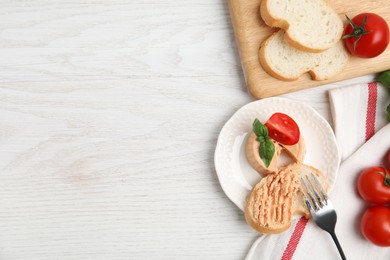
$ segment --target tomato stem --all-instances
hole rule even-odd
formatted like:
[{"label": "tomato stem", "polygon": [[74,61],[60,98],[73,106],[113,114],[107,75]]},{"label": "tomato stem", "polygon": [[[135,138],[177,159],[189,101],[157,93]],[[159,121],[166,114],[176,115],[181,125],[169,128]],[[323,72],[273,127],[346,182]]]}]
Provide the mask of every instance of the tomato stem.
[{"label": "tomato stem", "polygon": [[356,45],[357,43],[363,35],[368,34],[372,31],[365,30],[364,27],[366,25],[368,18],[366,15],[360,26],[356,25],[346,14],[345,16],[351,26],[352,26],[353,32],[349,34],[343,36],[342,39],[345,39],[351,37],[355,37],[356,39],[354,43],[354,50],[356,49]]}]

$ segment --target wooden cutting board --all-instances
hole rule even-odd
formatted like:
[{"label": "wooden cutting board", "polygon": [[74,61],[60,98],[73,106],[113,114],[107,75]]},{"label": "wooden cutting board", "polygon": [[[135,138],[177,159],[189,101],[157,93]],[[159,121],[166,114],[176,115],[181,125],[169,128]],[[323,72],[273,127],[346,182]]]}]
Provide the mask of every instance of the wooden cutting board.
[{"label": "wooden cutting board", "polygon": [[[364,59],[355,57],[351,57],[347,66],[341,73],[329,80],[318,81],[312,80],[308,74],[302,75],[298,80],[290,82],[281,81],[274,78],[267,74],[262,68],[258,60],[258,52],[261,42],[271,35],[277,29],[268,27],[261,18],[259,10],[261,0],[228,0],[230,14],[235,35],[237,45],[249,93],[256,98],[263,98],[287,93],[351,78],[379,72],[390,69],[390,46],[380,56],[369,59]],[[329,0],[327,1],[340,16],[346,26],[345,14],[352,18],[356,15],[363,12],[372,12],[382,16],[389,24],[390,18],[390,0]]]}]

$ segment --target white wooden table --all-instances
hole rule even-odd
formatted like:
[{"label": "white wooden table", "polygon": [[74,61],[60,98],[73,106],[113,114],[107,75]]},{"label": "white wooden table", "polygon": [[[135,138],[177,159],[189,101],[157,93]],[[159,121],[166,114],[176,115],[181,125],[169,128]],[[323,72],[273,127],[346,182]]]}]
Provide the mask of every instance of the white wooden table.
[{"label": "white wooden table", "polygon": [[[243,214],[225,195],[220,186],[214,169],[213,154],[220,129],[236,110],[254,99],[246,92],[244,79],[236,49],[227,6],[224,0],[161,1],[157,0],[105,1],[12,1],[0,0],[0,259],[243,259],[251,245],[258,236],[246,223]],[[306,102],[331,122],[327,89],[372,80],[373,75],[285,95],[283,96]]]}]

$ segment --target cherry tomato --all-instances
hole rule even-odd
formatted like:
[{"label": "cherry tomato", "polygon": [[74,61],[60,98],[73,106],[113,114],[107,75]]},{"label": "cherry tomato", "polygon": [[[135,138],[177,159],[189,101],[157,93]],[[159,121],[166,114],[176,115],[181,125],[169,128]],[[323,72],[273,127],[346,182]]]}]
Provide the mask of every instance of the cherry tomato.
[{"label": "cherry tomato", "polygon": [[390,208],[386,206],[380,205],[376,205],[378,206],[373,206],[367,209],[364,213],[361,220],[361,231],[364,237],[376,245],[381,246],[390,246]]},{"label": "cherry tomato", "polygon": [[361,172],[358,178],[357,185],[358,191],[361,197],[368,202],[376,204],[383,204],[390,203],[390,170],[383,167],[371,167],[366,169]]},{"label": "cherry tomato", "polygon": [[285,114],[281,113],[274,113],[268,120],[265,124],[266,128],[267,127],[270,138],[271,138],[280,143],[286,145],[292,145],[296,144],[299,140],[300,136],[300,131],[298,126],[296,122],[289,116]]},{"label": "cherry tomato", "polygon": [[347,16],[349,23],[345,29],[343,38],[346,46],[350,53],[356,56],[364,58],[370,58],[375,57],[381,54],[387,47],[389,43],[390,38],[389,27],[387,23],[383,18],[376,14],[372,13],[362,13],[354,17],[351,21]]}]

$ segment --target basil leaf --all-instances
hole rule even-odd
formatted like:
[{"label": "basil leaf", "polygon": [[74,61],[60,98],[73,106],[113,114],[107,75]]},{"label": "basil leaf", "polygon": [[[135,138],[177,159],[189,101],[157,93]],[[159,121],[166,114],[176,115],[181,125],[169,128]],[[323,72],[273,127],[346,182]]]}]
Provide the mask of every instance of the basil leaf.
[{"label": "basil leaf", "polygon": [[271,140],[270,138],[266,138],[265,142],[262,142],[260,145],[259,151],[260,157],[264,163],[266,167],[269,167],[270,164],[272,159],[275,152],[275,149],[274,144]]},{"label": "basil leaf", "polygon": [[263,137],[267,137],[268,135],[268,130],[266,126],[264,125],[256,118],[253,123],[252,125],[253,131],[256,135],[258,137],[262,136]]},{"label": "basil leaf", "polygon": [[379,74],[378,78],[377,76],[377,81],[378,81],[384,85],[386,87],[390,88],[390,70],[386,71],[385,71]]},{"label": "basil leaf", "polygon": [[259,136],[259,138],[258,136],[256,140],[261,143],[265,142],[266,138],[267,137],[261,136]]},{"label": "basil leaf", "polygon": [[387,119],[389,123],[390,121],[390,103],[387,107],[386,111],[387,113]]}]

